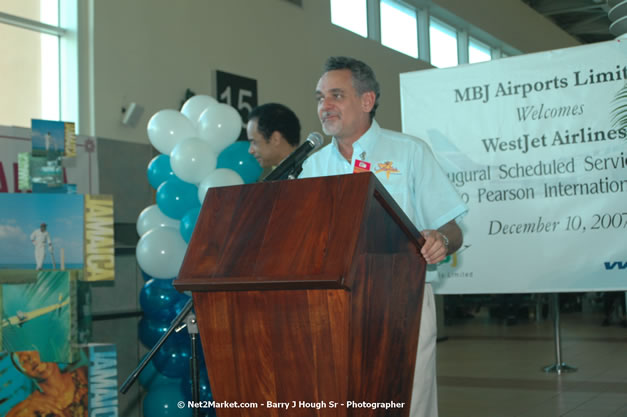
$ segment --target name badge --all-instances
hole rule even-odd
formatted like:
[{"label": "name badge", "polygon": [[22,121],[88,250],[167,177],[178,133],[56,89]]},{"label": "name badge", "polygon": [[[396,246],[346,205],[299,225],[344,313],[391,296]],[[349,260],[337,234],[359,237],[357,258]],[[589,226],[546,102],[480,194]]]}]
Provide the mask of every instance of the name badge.
[{"label": "name badge", "polygon": [[370,171],[371,163],[357,159],[355,161],[353,173],[369,172]]}]

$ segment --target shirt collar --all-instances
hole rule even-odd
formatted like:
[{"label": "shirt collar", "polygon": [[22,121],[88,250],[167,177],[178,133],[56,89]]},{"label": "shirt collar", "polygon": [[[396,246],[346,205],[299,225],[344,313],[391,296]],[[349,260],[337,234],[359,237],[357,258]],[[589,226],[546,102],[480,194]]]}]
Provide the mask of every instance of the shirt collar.
[{"label": "shirt collar", "polygon": [[[373,119],[370,127],[357,141],[353,143],[353,160],[360,159],[368,160],[368,156],[374,147],[377,140],[380,136],[380,131],[381,129],[377,122]],[[333,136],[332,143],[336,153],[343,159],[339,150],[337,139]],[[362,154],[366,156],[362,158]]]}]

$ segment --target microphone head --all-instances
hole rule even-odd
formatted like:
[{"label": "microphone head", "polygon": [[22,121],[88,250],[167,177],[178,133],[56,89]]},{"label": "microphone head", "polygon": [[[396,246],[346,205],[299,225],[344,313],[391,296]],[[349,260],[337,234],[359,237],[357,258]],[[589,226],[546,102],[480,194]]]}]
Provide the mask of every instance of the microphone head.
[{"label": "microphone head", "polygon": [[308,136],[306,140],[311,142],[312,144],[313,142],[314,148],[312,149],[317,149],[322,146],[323,142],[323,138],[321,134],[317,132],[313,132],[308,135]]}]

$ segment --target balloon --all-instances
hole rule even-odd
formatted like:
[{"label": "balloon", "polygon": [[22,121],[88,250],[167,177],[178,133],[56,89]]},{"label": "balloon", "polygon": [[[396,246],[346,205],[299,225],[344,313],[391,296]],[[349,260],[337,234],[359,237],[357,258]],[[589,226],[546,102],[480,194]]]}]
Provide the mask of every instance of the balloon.
[{"label": "balloon", "polygon": [[[190,297],[177,291],[172,285],[170,280],[152,279],[145,283],[140,292],[139,302],[141,307],[144,312],[144,317],[151,319],[171,321],[182,309],[185,303]],[[162,284],[167,283],[167,285]]]},{"label": "balloon", "polygon": [[191,209],[181,218],[180,225],[180,231],[181,235],[185,242],[189,243],[199,214],[201,209],[200,207],[196,207]]},{"label": "balloon", "polygon": [[246,184],[253,183],[257,181],[263,170],[257,161],[248,151],[249,146],[248,142],[242,141],[236,141],[221,152],[217,160],[217,168],[226,168],[231,169],[238,173]]},{"label": "balloon", "polygon": [[[138,336],[140,341],[146,348],[151,349],[167,331],[171,324],[171,320],[161,320],[142,317],[139,322],[138,327]],[[162,349],[167,345],[178,346],[180,345],[189,346],[189,337],[186,331],[181,331],[179,332],[173,332],[165,341],[161,348]],[[153,356],[153,362],[155,359]]]},{"label": "balloon", "polygon": [[[153,360],[150,360],[146,365],[139,375],[138,380],[140,384],[144,389],[148,390],[159,385],[172,385],[177,383],[182,384],[187,381],[187,378],[179,379],[170,378],[158,372],[156,368],[154,367]],[[201,389],[203,388],[203,385],[200,385]]]},{"label": "balloon", "polygon": [[183,105],[183,106],[180,112],[193,122],[192,123],[196,128],[198,125],[198,120],[203,111],[209,107],[218,103],[213,97],[205,95],[195,95],[187,100]]},{"label": "balloon", "polygon": [[[180,378],[189,376],[189,362],[191,354],[191,349],[189,339],[186,343],[165,343],[158,351],[153,358],[155,368],[161,373],[172,378]],[[186,329],[178,333],[187,333]]]},{"label": "balloon", "polygon": [[194,137],[180,141],[174,148],[170,155],[170,162],[173,170],[177,177],[186,182],[197,184],[211,172],[216,168],[217,155],[211,146],[207,141]]},{"label": "balloon", "polygon": [[147,281],[153,279],[153,283],[152,285],[156,285],[162,288],[166,288],[169,289],[173,288],[173,282],[176,278],[160,279],[154,279],[152,277],[148,277]]},{"label": "balloon", "polygon": [[152,116],[148,123],[147,132],[150,142],[157,150],[163,154],[169,155],[176,144],[180,141],[187,138],[196,136],[196,130],[190,120],[178,111],[169,109],[159,111]]},{"label": "balloon", "polygon": [[158,227],[165,227],[180,228],[180,221],[167,216],[162,213],[158,206],[153,204],[145,208],[138,217],[137,224],[136,223],[137,232],[140,237],[148,231]]},{"label": "balloon", "polygon": [[147,175],[150,185],[156,190],[161,183],[171,178],[175,175],[171,168],[170,161],[170,156],[161,154],[153,158],[148,165],[147,171]]},{"label": "balloon", "polygon": [[[206,366],[199,361],[199,396],[201,401],[212,401],[213,399],[212,393],[210,387]],[[192,400],[192,382],[191,377],[187,378],[183,377],[180,381],[182,390],[184,392],[186,400]]]},{"label": "balloon", "polygon": [[153,278],[147,274],[142,270],[140,268],[141,276],[142,274],[142,279],[146,282],[151,279]]},{"label": "balloon", "polygon": [[165,279],[169,279],[177,275],[183,260],[187,246],[183,239],[181,238],[179,230],[169,227],[158,227],[147,232],[140,238],[136,248],[136,255],[139,266],[145,273],[155,278]]},{"label": "balloon", "polygon": [[[162,279],[156,279],[155,281],[166,287],[171,286],[175,278],[167,278]],[[143,281],[146,282],[152,279],[154,279],[153,278],[142,270],[140,269]]]},{"label": "balloon", "polygon": [[143,417],[191,417],[193,414],[193,409],[187,406],[186,401],[180,409],[178,403],[183,401],[184,395],[181,389],[180,383],[168,385],[159,385],[150,389],[143,400]]},{"label": "balloon", "polygon": [[179,179],[170,179],[161,184],[157,190],[156,197],[157,204],[162,213],[179,221],[188,210],[199,205],[197,198],[197,187],[193,184],[182,181]]},{"label": "balloon", "polygon": [[233,170],[225,168],[221,168],[215,170],[204,179],[200,183],[198,187],[198,199],[202,205],[206,194],[209,188],[234,185],[240,185],[244,183],[241,177]]},{"label": "balloon", "polygon": [[238,138],[242,129],[242,121],[240,116],[236,109],[226,104],[218,103],[217,105],[211,106],[202,112],[198,120],[198,134],[201,139],[208,141],[218,154],[219,153]]},{"label": "balloon", "polygon": [[170,322],[163,320],[150,319],[142,316],[138,324],[138,337],[140,341],[143,345],[149,349],[153,347],[160,338],[167,330],[169,328]]}]

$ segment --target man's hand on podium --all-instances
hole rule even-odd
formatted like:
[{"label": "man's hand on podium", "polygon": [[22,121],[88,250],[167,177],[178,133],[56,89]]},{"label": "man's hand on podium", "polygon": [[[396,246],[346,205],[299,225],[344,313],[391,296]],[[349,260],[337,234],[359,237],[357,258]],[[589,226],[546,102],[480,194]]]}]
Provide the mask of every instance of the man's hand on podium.
[{"label": "man's hand on podium", "polygon": [[425,239],[425,243],[421,249],[421,253],[429,265],[430,264],[436,264],[441,261],[447,256],[448,248],[448,239],[443,234],[436,230],[423,230],[422,233]]},{"label": "man's hand on podium", "polygon": [[425,239],[425,243],[421,249],[421,253],[428,264],[436,264],[444,259],[448,255],[453,253],[459,249],[463,243],[462,232],[455,220],[451,220],[437,230],[423,230],[422,233]]}]

